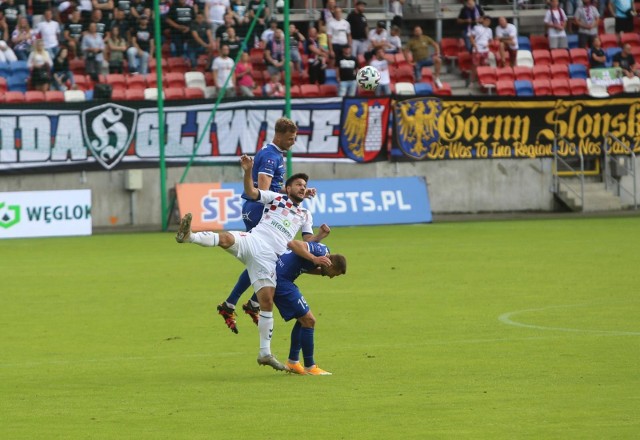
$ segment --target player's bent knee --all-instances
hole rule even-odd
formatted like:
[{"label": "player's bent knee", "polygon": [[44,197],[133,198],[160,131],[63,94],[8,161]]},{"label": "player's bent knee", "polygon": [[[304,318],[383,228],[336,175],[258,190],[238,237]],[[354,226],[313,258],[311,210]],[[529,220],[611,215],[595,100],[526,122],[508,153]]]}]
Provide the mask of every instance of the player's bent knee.
[{"label": "player's bent knee", "polygon": [[303,327],[312,328],[315,326],[316,320],[313,314],[309,311],[308,313],[298,319],[298,320]]}]

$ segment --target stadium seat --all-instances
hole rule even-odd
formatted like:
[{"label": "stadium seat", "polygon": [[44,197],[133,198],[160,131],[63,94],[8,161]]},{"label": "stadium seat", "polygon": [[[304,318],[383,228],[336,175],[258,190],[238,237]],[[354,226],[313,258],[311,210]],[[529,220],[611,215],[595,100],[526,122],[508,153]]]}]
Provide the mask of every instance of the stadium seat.
[{"label": "stadium seat", "polygon": [[527,50],[518,50],[517,52],[516,61],[516,65],[518,66],[529,67],[533,67],[534,65],[534,60],[532,54],[532,52]]},{"label": "stadium seat", "polygon": [[326,84],[326,83],[319,86],[321,96],[328,97],[334,97],[338,95],[338,86],[335,84]]},{"label": "stadium seat", "polygon": [[412,67],[408,65],[403,65],[396,69],[394,77],[395,75],[396,82],[409,82],[413,83],[415,79],[414,78],[414,71]]},{"label": "stadium seat", "polygon": [[571,92],[569,83],[568,79],[551,79],[550,83],[553,95],[556,96],[570,96]]},{"label": "stadium seat", "polygon": [[541,49],[534,49],[532,53],[535,64],[536,65],[549,65],[552,63],[551,56],[549,50]]},{"label": "stadium seat", "polygon": [[619,47],[618,38],[617,34],[601,34],[603,35],[599,35],[602,45],[602,47],[604,50],[612,48],[617,48]]},{"label": "stadium seat", "polygon": [[606,58],[606,64],[607,68],[612,66],[613,58],[615,55],[621,52],[621,48],[619,47],[613,47],[615,48],[610,48],[605,50]]},{"label": "stadium seat", "polygon": [[204,90],[205,99],[211,99],[215,97],[217,93],[217,90],[215,86],[206,86]]},{"label": "stadium seat", "polygon": [[570,76],[569,73],[568,65],[566,64],[553,64],[550,66],[550,71],[551,79],[564,79],[568,80]]},{"label": "stadium seat", "polygon": [[131,75],[126,77],[126,88],[129,89],[136,89],[143,90],[147,87],[146,82],[146,77],[143,75]]},{"label": "stadium seat", "polygon": [[84,59],[74,58],[69,61],[69,67],[73,74],[76,75],[84,75],[86,71],[85,68],[85,61]]},{"label": "stadium seat", "polygon": [[532,70],[533,75],[533,79],[544,79],[549,80],[551,79],[550,66],[546,65],[535,65]]},{"label": "stadium seat", "polygon": [[625,93],[640,93],[640,78],[638,77],[629,78],[625,76],[625,77],[622,78],[623,84],[623,89]]},{"label": "stadium seat", "polygon": [[384,59],[387,61],[390,66],[393,65],[395,65],[395,54],[385,53],[384,55]]},{"label": "stadium seat", "polygon": [[486,66],[479,66],[477,69],[477,73],[478,81],[481,87],[487,89],[491,94],[491,90],[495,88],[497,81],[496,69],[492,67]]},{"label": "stadium seat", "polygon": [[567,37],[568,48],[571,49],[580,47],[579,46],[579,39],[577,34],[568,34]]},{"label": "stadium seat", "polygon": [[515,66],[513,69],[515,80],[525,80],[532,81],[533,79],[533,71],[531,67],[519,66]]},{"label": "stadium seat", "polygon": [[[292,84],[300,85],[309,83],[309,75],[307,71],[300,72],[296,70],[292,70],[291,72]],[[264,74],[265,79],[265,83],[270,81],[270,77],[267,70],[265,76]],[[337,84],[337,81],[334,77],[334,80]]]},{"label": "stadium seat", "polygon": [[164,89],[164,96],[166,100],[179,100],[184,99],[184,88],[176,87],[169,87]]},{"label": "stadium seat", "polygon": [[[146,80],[147,88],[157,88],[157,76],[155,72],[147,75],[146,76]],[[167,73],[163,73],[162,76],[162,80],[163,88],[167,86]]]},{"label": "stadium seat", "polygon": [[611,96],[623,93],[624,89],[623,84],[612,84],[614,85],[609,85],[607,88],[607,93]]},{"label": "stadium seat", "polygon": [[64,92],[60,91],[46,91],[48,92],[44,92],[46,102],[63,102],[65,101],[64,96]]},{"label": "stadium seat", "polygon": [[408,95],[412,96],[415,95],[415,91],[413,83],[407,82],[399,82],[395,84],[395,93],[398,95]]},{"label": "stadium seat", "polygon": [[569,74],[570,78],[577,78],[586,79],[588,76],[587,68],[582,64],[570,64],[569,67]]},{"label": "stadium seat", "polygon": [[317,97],[321,96],[320,90],[317,84],[304,84],[300,86],[300,91],[302,96],[305,97]]},{"label": "stadium seat", "polygon": [[82,102],[86,101],[86,97],[84,92],[80,90],[68,90],[64,92],[65,103],[66,102]]},{"label": "stadium seat", "polygon": [[77,75],[74,74],[74,78],[76,86],[78,90],[84,91],[88,90],[93,87],[91,79],[88,76],[79,74]]},{"label": "stadium seat", "polygon": [[516,94],[515,86],[513,81],[498,81],[496,84],[497,95],[502,96],[515,96]]},{"label": "stadium seat", "polygon": [[569,86],[571,90],[571,94],[574,96],[588,95],[588,91],[587,84],[585,79],[575,78],[571,78],[569,81]]},{"label": "stadium seat", "polygon": [[167,61],[168,72],[175,73],[179,73],[183,75],[191,69],[189,61],[182,57],[170,57]]},{"label": "stadium seat", "polygon": [[438,96],[450,96],[452,95],[452,91],[451,86],[448,82],[442,82],[442,87],[434,89],[434,94]]},{"label": "stadium seat", "polygon": [[528,80],[514,80],[514,85],[516,96],[534,96],[534,92],[532,82]]},{"label": "stadium seat", "polygon": [[114,101],[122,101],[126,100],[126,88],[124,89],[112,89],[111,99]]},{"label": "stadium seat", "polygon": [[186,88],[185,77],[185,73],[175,72],[171,72],[167,74],[166,79],[167,82],[166,87],[175,88]]},{"label": "stadium seat", "polygon": [[430,83],[422,82],[418,82],[420,83],[415,83],[414,86],[415,94],[421,96],[425,96],[432,95],[433,93],[433,88],[431,84]]},{"label": "stadium seat", "polygon": [[636,61],[636,63],[640,63],[640,47],[636,47],[632,46],[631,51],[632,56],[633,56]]},{"label": "stadium seat", "polygon": [[186,87],[184,90],[184,98],[187,99],[204,99],[205,95],[204,94],[204,90],[203,88],[195,87]]},{"label": "stadium seat", "polygon": [[535,96],[547,96],[552,94],[552,91],[550,81],[546,79],[535,79],[532,83],[534,90]]},{"label": "stadium seat", "polygon": [[9,91],[4,94],[5,99],[3,100],[7,103],[20,103],[25,102],[25,95],[23,92],[19,91]]},{"label": "stadium seat", "polygon": [[453,66],[453,64],[458,60],[459,56],[460,38],[442,38],[440,42],[441,53],[445,60],[451,62]]},{"label": "stadium seat", "polygon": [[204,73],[196,71],[191,72],[186,72],[184,75],[185,80],[185,84],[187,88],[199,88],[203,89],[206,85]]},{"label": "stadium seat", "polygon": [[12,72],[11,67],[9,63],[0,63],[0,76],[6,78],[10,77]]},{"label": "stadium seat", "polygon": [[17,77],[11,76],[7,79],[7,91],[14,91],[24,93],[27,91],[27,83],[28,79],[26,79],[21,76]]},{"label": "stadium seat", "polygon": [[336,69],[326,69],[325,72],[325,80],[324,84],[331,84],[336,85],[338,84],[337,77]]},{"label": "stadium seat", "polygon": [[570,52],[571,63],[576,64],[581,64],[589,68],[589,56],[587,50],[582,48],[578,48],[576,49],[570,49],[569,54]]},{"label": "stadium seat", "polygon": [[433,74],[431,68],[427,67],[423,67],[421,70],[421,82],[427,82],[433,84]]},{"label": "stadium seat", "polygon": [[256,86],[261,86],[264,84],[264,80],[263,73],[262,71],[252,70],[251,74],[253,79]]},{"label": "stadium seat", "polygon": [[623,33],[620,38],[620,45],[623,46],[623,45],[628,43],[629,44],[633,47],[640,47],[640,36],[636,33]]},{"label": "stadium seat", "polygon": [[26,61],[17,60],[19,61],[10,62],[12,76],[16,75],[17,74],[22,74],[25,76],[29,76],[30,74],[30,70],[28,66]]},{"label": "stadium seat", "polygon": [[521,50],[526,50],[531,51],[531,46],[529,38],[525,36],[518,36],[518,49]]},{"label": "stadium seat", "polygon": [[400,53],[395,54],[395,64],[399,65],[408,64],[409,64],[405,56],[402,52],[398,52]]},{"label": "stadium seat", "polygon": [[158,98],[158,89],[155,87],[149,87],[144,90],[144,99],[147,100],[156,101]]},{"label": "stadium seat", "polygon": [[550,51],[553,65],[554,64],[570,64],[570,55],[568,50],[566,49],[554,49]]},{"label": "stadium seat", "polygon": [[302,93],[300,87],[301,86],[293,85],[291,87],[291,97],[294,98],[298,98],[302,97]]},{"label": "stadium seat", "polygon": [[[157,62],[155,57],[151,58],[149,58],[149,72],[150,72],[154,73],[154,77],[155,75]],[[168,69],[168,62],[166,58],[163,58],[161,61],[162,71],[167,73]]]},{"label": "stadium seat", "polygon": [[125,99],[129,101],[134,100],[144,100],[145,98],[144,89],[138,88],[134,88],[130,89],[126,89],[125,92]]},{"label": "stadium seat", "polygon": [[457,64],[458,62],[458,68],[461,72],[466,73],[470,72],[472,67],[472,65],[471,54],[467,51],[462,51],[458,53]]},{"label": "stadium seat", "polygon": [[529,39],[532,51],[539,50],[549,50],[549,44],[548,39],[546,35],[531,35]]},{"label": "stadium seat", "polygon": [[33,91],[27,91],[25,94],[25,101],[28,102],[43,102],[45,101],[45,97],[44,93],[45,92],[32,90]]},{"label": "stadium seat", "polygon": [[603,85],[593,83],[589,77],[586,81],[589,96],[597,98],[604,98],[609,97],[609,93],[607,91],[607,87]]},{"label": "stadium seat", "polygon": [[0,77],[0,93],[3,93],[7,91],[7,82],[5,78],[4,77]]},{"label": "stadium seat", "polygon": [[496,69],[496,77],[498,81],[514,81],[515,77],[514,73],[512,68],[507,66],[508,67],[500,67]]},{"label": "stadium seat", "polygon": [[121,89],[125,89],[126,87],[126,83],[125,76],[121,74],[110,74],[105,76],[105,81],[103,81],[112,86],[112,90]]}]

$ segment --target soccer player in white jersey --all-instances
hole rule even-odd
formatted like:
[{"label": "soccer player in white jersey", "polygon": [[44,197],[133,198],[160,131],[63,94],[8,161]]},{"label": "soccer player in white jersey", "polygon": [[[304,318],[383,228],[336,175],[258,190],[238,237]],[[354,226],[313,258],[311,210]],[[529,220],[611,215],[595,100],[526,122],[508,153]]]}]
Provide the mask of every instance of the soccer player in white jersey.
[{"label": "soccer player in white jersey", "polygon": [[[218,246],[226,250],[245,264],[260,305],[260,312],[258,326],[260,337],[260,349],[257,361],[259,365],[268,365],[277,370],[288,370],[286,366],[278,361],[271,352],[270,344],[273,331],[273,306],[276,283],[276,263],[280,255],[286,253],[288,243],[294,239],[298,231],[302,230],[303,234],[313,234],[311,213],[300,205],[304,198],[307,187],[308,175],[299,173],[292,176],[285,183],[285,194],[262,190],[253,186],[252,175],[253,159],[244,154],[241,158],[241,165],[244,172],[244,190],[247,197],[253,200],[259,201],[265,205],[264,213],[258,225],[249,232],[240,232],[236,231],[215,233],[211,232],[191,232],[190,228],[192,216],[189,212],[182,218],[176,238],[177,243],[193,243],[207,247]],[[307,251],[299,255],[313,262],[316,266],[327,267],[331,266],[331,260],[325,256],[318,257]]]}]

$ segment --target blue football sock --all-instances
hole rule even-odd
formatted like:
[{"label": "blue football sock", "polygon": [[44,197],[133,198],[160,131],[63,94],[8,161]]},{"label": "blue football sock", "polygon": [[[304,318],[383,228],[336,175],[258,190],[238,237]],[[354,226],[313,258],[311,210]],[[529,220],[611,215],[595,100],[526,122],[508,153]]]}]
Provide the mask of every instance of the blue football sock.
[{"label": "blue football sock", "polygon": [[297,321],[293,327],[291,334],[291,343],[289,356],[289,360],[294,362],[299,361],[299,355],[301,348],[301,331],[302,327],[299,321]]},{"label": "blue football sock", "polygon": [[245,270],[240,276],[237,282],[229,296],[226,301],[226,302],[235,306],[238,302],[242,294],[251,286],[251,282],[247,271]]},{"label": "blue football sock", "polygon": [[300,339],[304,362],[305,367],[310,367],[315,365],[314,356],[314,328],[302,327],[300,333],[301,337]]}]

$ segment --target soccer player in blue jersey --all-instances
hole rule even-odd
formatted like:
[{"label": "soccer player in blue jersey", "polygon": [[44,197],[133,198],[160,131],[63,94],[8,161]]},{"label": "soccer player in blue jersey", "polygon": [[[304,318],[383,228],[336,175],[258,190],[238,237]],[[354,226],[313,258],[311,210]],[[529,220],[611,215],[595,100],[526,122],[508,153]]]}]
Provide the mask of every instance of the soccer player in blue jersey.
[{"label": "soccer player in blue jersey", "polygon": [[[296,241],[288,243],[289,250],[278,259],[276,268],[277,282],[274,299],[275,304],[284,320],[289,321],[294,318],[297,320],[292,330],[290,352],[286,366],[290,372],[303,375],[330,375],[332,374],[319,368],[314,359],[314,328],[316,320],[303,296],[295,282],[299,275],[305,273],[326,276],[332,278],[346,273],[346,258],[338,254],[330,254],[329,249],[323,244],[312,242]],[[320,257],[325,256],[330,258],[332,265],[327,267],[319,267],[305,257],[308,253]],[[304,367],[300,364],[299,355],[302,349],[304,363]]]},{"label": "soccer player in blue jersey", "polygon": [[[251,175],[254,187],[263,190],[267,190],[275,192],[282,192],[285,173],[284,153],[291,149],[295,143],[297,132],[297,127],[293,121],[284,117],[277,120],[274,128],[275,132],[272,142],[265,145],[255,156]],[[250,287],[251,283],[246,269],[240,276],[236,284],[226,300],[217,306],[218,313],[222,316],[226,324],[232,332],[238,333],[235,309],[241,295]],[[259,201],[251,200],[243,193],[245,201],[242,210],[243,221],[248,232],[260,222],[265,206]],[[259,306],[256,301],[249,301],[242,306],[244,311],[252,317],[254,323],[258,323]],[[320,241],[323,235],[304,238],[309,239]],[[315,195],[315,190],[310,188],[305,195]],[[319,234],[323,234],[325,227],[321,226]]]}]

